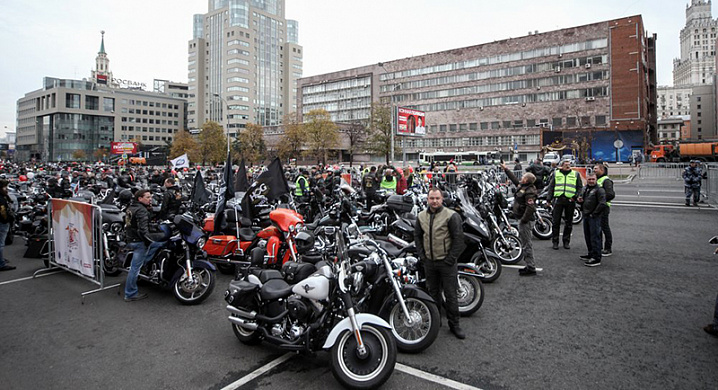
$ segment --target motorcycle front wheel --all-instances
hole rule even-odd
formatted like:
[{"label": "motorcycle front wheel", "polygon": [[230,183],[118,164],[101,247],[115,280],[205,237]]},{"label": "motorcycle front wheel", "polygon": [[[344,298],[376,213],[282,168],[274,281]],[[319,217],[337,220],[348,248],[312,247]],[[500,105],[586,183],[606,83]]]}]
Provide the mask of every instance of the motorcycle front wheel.
[{"label": "motorcycle front wheel", "polygon": [[504,235],[504,240],[497,236],[492,243],[492,249],[499,257],[501,261],[506,264],[517,264],[521,259],[523,252],[521,240],[517,237],[513,235]]},{"label": "motorcycle front wheel", "polygon": [[533,235],[538,238],[542,240],[546,240],[551,239],[552,233],[552,220],[546,215],[542,215],[541,220],[536,220],[534,227],[532,231]]},{"label": "motorcycle front wheel", "polygon": [[498,279],[501,274],[502,270],[502,264],[500,260],[494,257],[489,257],[485,258],[481,252],[477,252],[471,262],[476,265],[479,269],[482,272],[483,276],[479,276],[484,283],[490,283]]},{"label": "motorcycle front wheel", "polygon": [[484,292],[483,285],[478,278],[466,275],[458,275],[458,288],[457,293],[459,310],[460,316],[469,316],[476,312],[482,305],[484,298]]},{"label": "motorcycle front wheel", "polygon": [[184,275],[180,277],[173,286],[173,291],[176,299],[181,303],[185,305],[196,305],[206,300],[213,290],[215,283],[215,274],[211,270],[197,267],[192,269],[192,279]]},{"label": "motorcycle front wheel", "polygon": [[422,351],[429,347],[435,340],[439,332],[440,320],[440,313],[435,303],[422,300],[417,298],[410,297],[404,299],[411,321],[406,317],[399,302],[395,304],[387,321],[392,325],[392,332],[396,340],[397,347],[400,351],[408,353],[417,353]]},{"label": "motorcycle front wheel", "polygon": [[370,324],[364,324],[360,331],[361,338],[366,348],[366,354],[362,356],[358,353],[356,338],[352,331],[344,331],[331,349],[331,367],[332,373],[337,381],[344,386],[353,389],[366,389],[378,387],[388,380],[394,369],[397,355],[396,342],[389,330]]},{"label": "motorcycle front wheel", "polygon": [[573,224],[577,224],[581,223],[583,219],[583,215],[581,210],[578,206],[574,208],[573,218],[572,220]]},{"label": "motorcycle front wheel", "polygon": [[103,256],[103,270],[105,275],[110,276],[115,276],[120,274],[122,270],[118,267],[116,256],[117,258],[117,249],[111,246],[108,250],[109,256]]}]

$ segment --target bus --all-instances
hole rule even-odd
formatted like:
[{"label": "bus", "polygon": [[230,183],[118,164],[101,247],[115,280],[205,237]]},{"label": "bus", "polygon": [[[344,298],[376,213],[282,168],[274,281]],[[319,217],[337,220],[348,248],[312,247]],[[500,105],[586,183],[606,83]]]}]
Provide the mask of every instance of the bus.
[{"label": "bus", "polygon": [[501,156],[500,152],[496,151],[483,152],[471,151],[465,152],[423,152],[419,154],[419,163],[422,165],[429,165],[433,163],[436,165],[448,165],[449,161],[453,160],[456,165],[483,165],[499,163]]}]

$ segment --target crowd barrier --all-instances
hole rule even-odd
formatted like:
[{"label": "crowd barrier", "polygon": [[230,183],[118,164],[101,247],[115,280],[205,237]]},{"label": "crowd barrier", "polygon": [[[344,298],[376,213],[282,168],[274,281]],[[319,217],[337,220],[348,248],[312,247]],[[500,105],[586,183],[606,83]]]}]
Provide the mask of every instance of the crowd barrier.
[{"label": "crowd barrier", "polygon": [[[667,186],[671,186],[678,190],[684,187],[682,174],[689,163],[642,163],[637,177],[639,189],[642,184],[649,183],[661,183]],[[700,166],[704,173],[704,180],[702,181],[701,194],[705,202],[715,206],[718,205],[718,163],[701,163]]]},{"label": "crowd barrier", "polygon": [[35,271],[34,276],[46,271],[60,269],[78,276],[99,286],[98,288],[81,294],[83,304],[86,295],[119,286],[119,283],[108,286],[105,285],[104,260],[104,242],[103,237],[101,208],[97,206],[86,203],[61,199],[52,199],[48,208],[48,233],[47,242],[49,247],[48,260],[49,267]]}]

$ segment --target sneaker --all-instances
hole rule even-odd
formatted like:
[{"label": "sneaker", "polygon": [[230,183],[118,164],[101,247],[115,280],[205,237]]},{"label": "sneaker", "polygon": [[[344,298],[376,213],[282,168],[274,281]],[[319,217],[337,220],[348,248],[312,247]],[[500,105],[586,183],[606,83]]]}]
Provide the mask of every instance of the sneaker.
[{"label": "sneaker", "polygon": [[602,252],[602,256],[604,257],[608,257],[612,255],[612,250],[608,249],[604,249]]},{"label": "sneaker", "polygon": [[16,267],[14,266],[6,265],[2,267],[0,267],[0,271],[8,271],[16,269]]},{"label": "sneaker", "polygon": [[536,272],[535,268],[531,268],[527,266],[527,267],[520,269],[519,270],[519,275],[522,276],[531,276],[536,275],[537,272]]},{"label": "sneaker", "polygon": [[148,294],[146,293],[140,293],[136,295],[131,297],[126,297],[124,298],[125,302],[139,301],[148,297]]},{"label": "sneaker", "polygon": [[579,256],[580,259],[586,261],[592,259],[592,256],[588,254],[587,255],[583,255]]},{"label": "sneaker", "polygon": [[464,332],[463,331],[460,326],[456,325],[457,326],[450,326],[450,332],[454,334],[456,338],[461,339],[463,340],[466,337]]},{"label": "sneaker", "polygon": [[718,326],[717,326],[713,324],[709,324],[704,327],[703,328],[704,331],[710,335],[718,337]]},{"label": "sneaker", "polygon": [[570,249],[570,244],[567,242],[566,241],[563,245],[564,249],[568,249],[566,250]]},{"label": "sneaker", "polygon": [[585,262],[584,263],[585,266],[592,267],[600,266],[601,264],[601,260],[597,259],[590,259]]},{"label": "sneaker", "polygon": [[558,242],[554,242],[553,244],[553,248],[554,250],[558,250],[559,249],[559,245]]}]

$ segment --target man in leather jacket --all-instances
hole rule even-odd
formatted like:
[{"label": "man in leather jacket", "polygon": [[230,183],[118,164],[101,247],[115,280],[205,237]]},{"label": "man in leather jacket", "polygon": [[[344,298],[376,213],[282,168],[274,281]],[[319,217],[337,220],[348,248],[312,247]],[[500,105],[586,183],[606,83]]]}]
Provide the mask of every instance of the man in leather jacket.
[{"label": "man in leather jacket", "polygon": [[519,276],[531,276],[536,275],[536,270],[532,244],[532,231],[535,223],[536,201],[538,193],[534,183],[537,179],[535,175],[530,172],[525,173],[520,180],[506,166],[502,161],[501,167],[512,182],[517,188],[514,198],[514,203],[512,213],[514,218],[519,219],[519,238],[522,243],[522,249],[526,266],[525,268],[519,269]]},{"label": "man in leather jacket", "polygon": [[536,158],[535,163],[526,168],[526,172],[531,173],[535,176],[535,180],[534,185],[539,194],[541,192],[544,186],[546,179],[550,174],[550,169],[542,164],[542,158]]},{"label": "man in leather jacket", "polygon": [[137,280],[140,270],[145,263],[153,258],[155,253],[163,244],[163,242],[153,241],[159,239],[161,235],[150,233],[149,229],[150,213],[149,208],[152,199],[152,195],[149,190],[141,189],[134,194],[133,201],[127,210],[125,218],[126,224],[126,239],[128,247],[133,250],[132,260],[130,270],[128,274],[125,286],[125,295],[124,299],[129,302],[148,298],[146,293],[139,294],[137,284]]},{"label": "man in leather jacket", "polygon": [[608,207],[606,203],[606,193],[603,187],[597,185],[597,177],[595,173],[587,174],[587,184],[584,188],[578,202],[582,204],[582,208],[584,219],[584,235],[587,247],[588,254],[579,257],[585,261],[584,265],[591,267],[599,266],[601,264],[602,250],[602,239],[601,220],[603,215]]},{"label": "man in leather jacket", "polygon": [[173,179],[167,178],[164,182],[164,195],[163,193],[161,208],[159,214],[159,218],[163,220],[167,219],[179,213],[182,204],[181,199],[182,195],[178,186],[176,186]]}]

